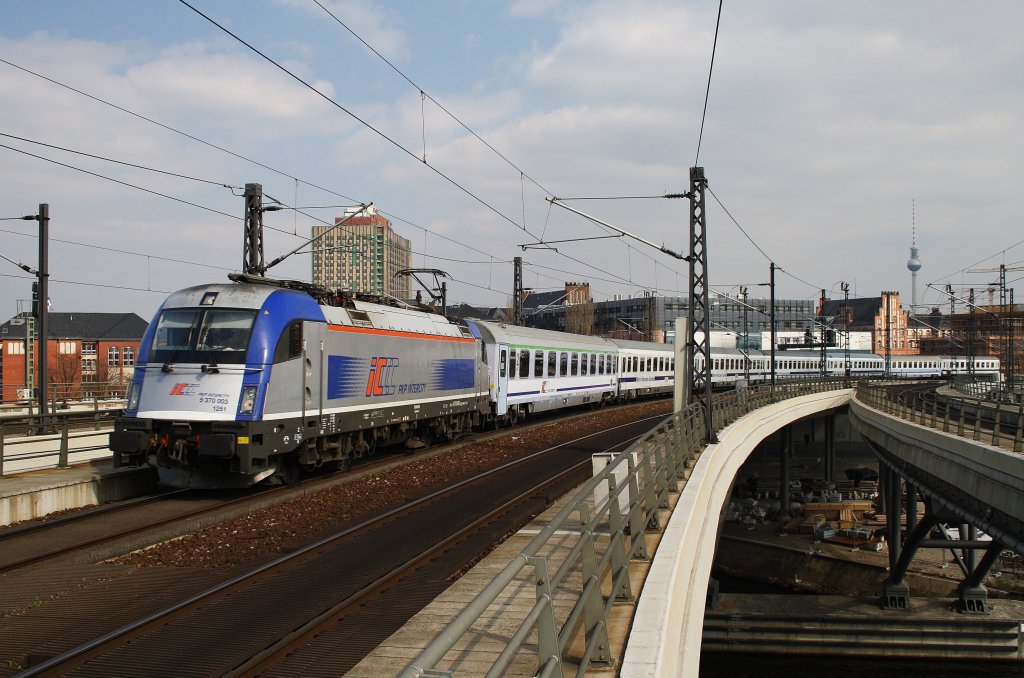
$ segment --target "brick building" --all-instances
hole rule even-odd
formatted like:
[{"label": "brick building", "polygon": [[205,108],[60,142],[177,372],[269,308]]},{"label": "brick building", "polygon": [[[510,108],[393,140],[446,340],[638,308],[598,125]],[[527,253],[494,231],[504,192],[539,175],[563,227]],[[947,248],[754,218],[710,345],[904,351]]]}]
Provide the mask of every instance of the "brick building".
[{"label": "brick building", "polygon": [[[134,313],[51,313],[47,321],[48,344],[47,351],[48,379],[51,398],[64,399],[122,397],[130,381],[141,341],[148,323]],[[0,326],[0,400],[7,402],[32,398],[39,379],[39,351],[36,320],[28,314],[21,314]],[[30,359],[32,363],[31,385],[27,385]],[[33,351],[26,350],[29,345],[28,336],[32,336]]]},{"label": "brick building", "polygon": [[902,308],[898,291],[883,291],[879,297],[831,300],[826,300],[824,306],[817,311],[818,316],[829,316],[834,318],[833,327],[844,327],[844,320],[849,323],[849,330],[870,332],[872,339],[872,353],[885,356],[887,347],[890,355],[917,355],[919,351],[916,340],[912,340],[912,335],[908,313]]}]

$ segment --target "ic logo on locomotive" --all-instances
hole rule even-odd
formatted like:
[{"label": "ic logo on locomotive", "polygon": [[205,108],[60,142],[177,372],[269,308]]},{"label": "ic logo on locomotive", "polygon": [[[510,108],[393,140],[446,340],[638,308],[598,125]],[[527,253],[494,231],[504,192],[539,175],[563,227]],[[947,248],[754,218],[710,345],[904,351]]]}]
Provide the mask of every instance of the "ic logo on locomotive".
[{"label": "ic logo on locomotive", "polygon": [[189,383],[176,383],[169,392],[169,395],[176,396],[186,396],[193,395],[199,384]]},{"label": "ic logo on locomotive", "polygon": [[373,357],[371,363],[366,388],[366,396],[382,396],[394,394],[396,389],[393,382],[395,368],[399,366],[399,359],[395,357]]}]

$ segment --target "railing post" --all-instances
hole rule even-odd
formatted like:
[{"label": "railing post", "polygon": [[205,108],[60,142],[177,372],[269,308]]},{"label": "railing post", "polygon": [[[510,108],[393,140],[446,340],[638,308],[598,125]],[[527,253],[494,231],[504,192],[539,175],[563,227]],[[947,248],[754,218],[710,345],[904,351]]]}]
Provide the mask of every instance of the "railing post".
[{"label": "railing post", "polygon": [[[609,474],[607,480],[609,491],[608,518],[609,524],[612,571],[613,581],[622,570],[628,567],[628,558],[625,551],[624,533],[619,503],[616,479],[613,474]],[[618,590],[612,594],[617,600],[632,601],[631,585],[628,577],[622,577],[622,583]]]},{"label": "railing post", "polygon": [[93,399],[94,413],[94,430],[99,430],[100,426],[100,420],[98,402],[98,397],[94,395]]},{"label": "railing post", "polygon": [[537,604],[543,606],[536,623],[538,642],[538,650],[539,666],[545,666],[550,658],[554,658],[558,661],[554,675],[561,677],[563,674],[553,607],[554,603],[546,566],[546,559],[539,556],[533,556],[528,559],[534,570]]},{"label": "railing post", "polygon": [[[593,532],[589,527],[591,519],[588,507],[584,502],[579,505],[580,522],[583,529],[581,537],[582,542],[580,559],[582,580],[581,587],[587,597],[583,600],[584,632],[587,647],[595,647],[590,660],[592,664],[610,665],[612,661],[607,626],[603,617],[603,600],[601,596],[600,576]],[[588,583],[593,583],[588,589]]]},{"label": "railing post", "polygon": [[[0,477],[3,477],[4,447],[4,422],[0,420]],[[1018,428],[1018,434],[1019,432],[1019,426]]]},{"label": "railing post", "polygon": [[963,398],[958,400],[959,414],[959,418],[957,431],[957,435],[964,436],[965,420],[965,413],[966,409],[964,406],[964,402]]},{"label": "railing post", "polygon": [[67,468],[68,464],[68,452],[69,418],[66,414],[63,419],[63,425],[61,431],[61,437],[58,464],[58,468]]},{"label": "railing post", "polygon": [[948,398],[944,404],[943,431],[948,433],[950,429],[950,416],[951,402]]},{"label": "railing post", "polygon": [[637,481],[638,468],[633,462],[633,454],[627,454],[625,460],[627,464],[628,473],[627,477],[629,501],[628,518],[632,549],[631,556],[632,560],[648,560],[648,553],[646,548],[645,527],[643,521],[643,504],[639,496],[639,487]]},{"label": "railing post", "polygon": [[653,475],[653,489],[656,493],[657,503],[650,506],[654,509],[661,508],[667,510],[670,506],[668,497],[669,489],[675,482],[675,466],[668,461],[673,458],[657,443],[652,450],[655,463],[655,471]]},{"label": "railing post", "polygon": [[[660,529],[660,522],[658,512],[660,505],[658,487],[658,481],[660,477],[660,471],[658,465],[657,452],[658,448],[656,446],[650,453],[641,455],[641,465],[645,473],[646,479],[643,483],[643,504],[650,513],[647,524],[648,529]],[[666,456],[665,462],[667,467],[666,474],[669,486],[673,485],[674,473],[674,464],[669,461],[676,458],[669,452]],[[669,491],[676,488],[670,487],[665,487],[666,503]],[[652,460],[655,464],[653,471],[651,467]]]}]

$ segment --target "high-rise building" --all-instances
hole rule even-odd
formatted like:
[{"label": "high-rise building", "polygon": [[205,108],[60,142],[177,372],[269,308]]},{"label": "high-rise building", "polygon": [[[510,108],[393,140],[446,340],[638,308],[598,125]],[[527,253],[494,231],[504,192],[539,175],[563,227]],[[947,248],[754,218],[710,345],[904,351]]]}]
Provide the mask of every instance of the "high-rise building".
[{"label": "high-rise building", "polygon": [[392,230],[389,221],[371,205],[360,213],[356,209],[346,210],[346,216],[335,218],[335,226],[313,226],[312,282],[332,289],[350,290],[359,293],[391,296],[403,300],[411,299],[411,282],[408,276],[395,277],[399,270],[412,267],[412,243]]}]

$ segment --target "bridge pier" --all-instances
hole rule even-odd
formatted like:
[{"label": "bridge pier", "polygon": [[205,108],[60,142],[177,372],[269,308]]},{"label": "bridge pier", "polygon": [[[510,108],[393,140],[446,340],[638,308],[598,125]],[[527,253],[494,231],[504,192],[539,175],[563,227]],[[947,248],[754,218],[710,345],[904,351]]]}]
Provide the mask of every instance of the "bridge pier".
[{"label": "bridge pier", "polygon": [[825,441],[824,478],[826,485],[835,482],[835,469],[836,435],[835,416],[832,412],[825,416]]},{"label": "bridge pier", "polygon": [[[998,559],[1003,547],[998,541],[979,541],[977,527],[966,524],[959,525],[960,539],[948,539],[944,533],[941,538],[936,538],[936,530],[948,520],[956,520],[955,516],[948,515],[934,505],[930,497],[924,495],[925,513],[921,520],[912,526],[908,522],[906,539],[893,538],[892,520],[889,514],[889,550],[890,574],[883,584],[881,608],[893,610],[909,610],[911,606],[909,587],[905,580],[909,566],[919,548],[938,548],[949,549],[965,576],[958,588],[958,610],[963,613],[974,614],[989,614],[991,610],[987,603],[987,590],[982,582]],[[887,468],[884,475],[891,494],[893,480],[890,475],[897,472]],[[907,495],[908,505],[917,491],[908,483]],[[979,549],[984,550],[984,555],[979,561],[976,554]],[[914,512],[915,518],[917,501],[913,500]]]},{"label": "bridge pier", "polygon": [[792,424],[787,424],[781,430],[780,461],[780,488],[779,492],[780,504],[779,522],[782,527],[791,517],[790,490],[790,462],[793,452],[793,433]]}]

